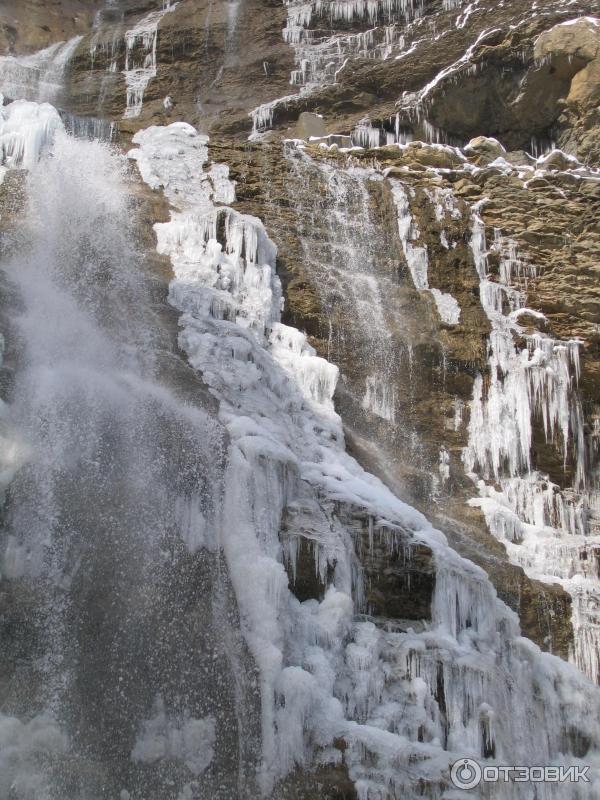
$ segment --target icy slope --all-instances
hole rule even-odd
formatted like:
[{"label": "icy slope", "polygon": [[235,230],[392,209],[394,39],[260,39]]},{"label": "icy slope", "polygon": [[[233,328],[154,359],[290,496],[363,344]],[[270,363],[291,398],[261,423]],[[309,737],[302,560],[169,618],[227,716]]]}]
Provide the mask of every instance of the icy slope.
[{"label": "icy slope", "polygon": [[[143,177],[153,188],[162,187],[173,208],[170,222],[156,225],[159,252],[170,255],[175,275],[170,300],[182,313],[180,343],[219,401],[219,415],[230,436],[221,537],[241,612],[244,631],[261,674],[263,754],[262,786],[266,792],[293,767],[344,761],[361,797],[418,797],[422,780],[430,798],[441,797],[448,780],[448,764],[465,753],[506,762],[572,762],[563,729],[581,728],[590,741],[598,740],[596,693],[577,671],[519,637],[517,618],[498,600],[484,573],[449,550],[442,535],[345,454],[341,424],[331,405],[337,370],[314,354],[301,333],[280,323],[281,294],[275,270],[276,250],[259,221],[218,203],[232,200],[234,189],[222,166],[207,164],[207,140],[184,123],[138,132],[130,157],[136,159]],[[418,542],[432,549],[437,576],[430,623],[421,634],[409,629],[387,632],[356,616],[361,607],[361,574],[351,527],[343,523],[352,509],[370,519],[372,536],[409,551]],[[315,568],[325,583],[324,597],[301,602],[291,593],[285,567],[298,551],[298,540],[308,536],[315,543]],[[516,797],[514,786],[495,796]],[[285,535],[281,529],[284,511],[289,517]],[[341,739],[345,742],[343,752],[334,745]],[[532,796],[526,787],[519,796]]]}]

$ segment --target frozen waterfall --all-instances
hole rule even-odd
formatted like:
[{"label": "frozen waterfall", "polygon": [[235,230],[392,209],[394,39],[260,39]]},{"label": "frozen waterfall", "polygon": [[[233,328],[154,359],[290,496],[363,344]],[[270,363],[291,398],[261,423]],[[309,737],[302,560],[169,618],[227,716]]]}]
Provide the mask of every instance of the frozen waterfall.
[{"label": "frozen waterfall", "polygon": [[[471,69],[474,51],[525,61],[528,30],[544,24],[545,10],[514,25],[510,48],[493,27],[472,34],[467,20],[487,14],[481,2],[401,0],[281,0],[275,3],[102,0],[86,15],[9,47],[0,67],[0,800],[581,800],[600,797],[600,593],[597,580],[599,471],[591,456],[600,439],[580,395],[588,364],[583,339],[551,337],[544,313],[528,306],[528,286],[544,268],[511,233],[485,222],[487,204],[497,203],[495,180],[547,183],[547,158],[563,163],[565,186],[590,178],[582,164],[562,153],[512,158],[498,141],[481,137],[480,151],[443,144],[449,137],[426,119],[433,96]],[[484,782],[471,793],[452,785],[452,767],[467,758],[491,770],[511,765],[584,772],[584,781]],[[536,461],[539,441],[554,457],[547,475]],[[405,58],[430,37],[432,54]],[[551,616],[569,608],[557,637]],[[84,31],[33,54],[32,47]],[[305,140],[284,137],[341,129]]]},{"label": "frozen waterfall", "polygon": [[[418,796],[425,785],[429,797],[442,798],[448,768],[459,753],[518,763],[546,763],[576,758],[561,720],[565,712],[590,742],[598,736],[596,713],[591,710],[587,681],[580,673],[520,637],[517,619],[499,600],[483,572],[454,553],[423,516],[396,498],[346,453],[340,421],[330,404],[337,377],[334,368],[316,356],[301,333],[280,323],[280,285],[275,271],[276,250],[259,219],[239,214],[231,205],[235,189],[224,166],[208,161],[208,140],[187,124],[177,123],[138,132],[132,153],[147,184],[163,190],[172,205],[170,222],[155,225],[159,251],[170,256],[175,276],[170,289],[171,302],[181,313],[180,344],[219,402],[219,417],[229,436],[221,540],[239,606],[242,629],[259,671],[262,714],[262,790],[269,795],[291,770],[314,764],[345,765],[361,800]],[[376,541],[386,548],[403,550],[409,563],[417,545],[430,550],[436,571],[431,620],[419,633],[410,623],[388,632],[364,617],[363,578],[359,554]],[[320,587],[311,598],[300,599],[294,586],[299,554],[308,545]],[[549,786],[546,797],[563,797],[570,788]],[[499,787],[497,797],[515,798],[514,787]]]}]

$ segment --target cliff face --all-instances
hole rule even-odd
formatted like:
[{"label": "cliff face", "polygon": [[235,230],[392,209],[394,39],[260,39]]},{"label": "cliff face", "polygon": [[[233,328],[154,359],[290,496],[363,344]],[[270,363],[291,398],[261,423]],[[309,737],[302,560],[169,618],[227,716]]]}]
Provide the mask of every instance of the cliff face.
[{"label": "cliff face", "polygon": [[[600,187],[600,25],[588,0],[534,4],[514,0],[315,3],[274,0],[184,0],[165,4],[152,0],[108,0],[95,3],[31,0],[4,4],[0,14],[0,77],[5,95],[53,100],[73,130],[97,130],[126,150],[137,130],[184,120],[210,136],[210,159],[228,166],[240,212],[260,218],[278,250],[277,269],[284,289],[284,321],[304,331],[317,353],[340,367],[335,406],[343,421],[347,447],[357,460],[444,532],[453,548],[487,572],[500,598],[518,614],[524,635],[600,682],[600,509],[598,497],[600,434],[600,293],[598,288]],[[366,584],[366,613],[380,626],[428,622],[435,578],[429,549],[422,547],[407,562],[384,546],[369,547],[368,522],[359,513],[348,522],[361,542]],[[323,598],[326,580],[314,574],[313,542],[307,534],[290,577],[290,588],[301,601]],[[167,210],[147,188],[140,188],[143,236],[151,237],[149,220],[166,219]],[[314,781],[330,787],[331,797],[351,797],[354,791],[343,770],[324,770]],[[302,776],[288,779],[287,796],[313,797]],[[298,527],[291,516],[284,517],[281,538]]]},{"label": "cliff face", "polygon": [[[352,451],[396,490],[425,511],[463,553],[486,568],[507,603],[520,612],[526,634],[565,658],[573,647],[569,621],[571,596],[555,583],[528,579],[506,556],[504,544],[491,535],[480,511],[466,504],[475,492],[461,457],[469,441],[469,412],[475,375],[488,372],[490,321],[480,300],[481,282],[470,245],[474,207],[485,198],[480,213],[488,240],[503,241],[528,274],[512,275],[512,288],[536,314],[520,316],[523,336],[541,334],[563,341],[580,340],[581,374],[579,384],[588,489],[594,490],[595,432],[600,365],[598,357],[597,218],[598,184],[580,173],[597,163],[598,34],[589,3],[547,3],[538,12],[517,0],[497,6],[450,3],[401,4],[345,11],[272,2],[182,2],[163,7],[152,2],[36,3],[6,5],[2,20],[5,50],[16,57],[78,35],[66,66],[62,108],[81,117],[110,119],[124,145],[137,129],[184,119],[210,135],[215,158],[230,165],[241,207],[263,219],[279,247],[279,271],[285,287],[287,319],[307,331],[318,352],[331,358],[343,370],[337,400]],[[544,432],[543,412],[533,410],[530,468],[581,500],[575,484],[575,448]],[[428,253],[431,293],[415,282],[406,245],[398,234],[398,214],[388,178],[404,183],[413,228],[407,237]],[[362,294],[375,279],[383,318],[376,321],[372,307],[361,321],[345,297],[354,271],[373,272],[351,290]],[[364,148],[346,153],[314,147],[294,152],[283,137],[337,134]],[[440,318],[434,292],[452,296],[461,312],[456,323]],[[380,348],[378,370],[386,387],[372,385],[365,403],[366,366]],[[334,177],[350,164],[372,172],[340,190]],[[462,145],[479,135],[496,137],[500,145],[483,139],[461,152],[434,144]],[[16,77],[38,93],[39,67]],[[566,151],[536,165],[532,157],[552,148],[551,141]],[[489,254],[491,273],[498,276],[503,255],[499,244]],[[598,554],[591,539],[586,572],[597,576]],[[386,143],[413,139],[434,143],[383,147]],[[587,503],[587,531],[595,526],[593,503]],[[335,214],[348,216],[350,230],[336,225]],[[350,239],[354,247],[351,263],[342,247]]]},{"label": "cliff face", "polygon": [[[193,3],[183,0],[160,18],[156,57],[156,76],[148,84],[140,117],[119,127],[127,131],[164,118],[163,99],[171,97],[168,119],[184,118],[205,130],[243,136],[248,127],[248,114],[264,104],[277,129],[295,123],[301,110],[322,113],[327,132],[348,133],[364,116],[390,130],[397,125],[425,140],[466,142],[475,135],[497,136],[508,149],[539,147],[551,140],[591,164],[596,163],[597,89],[598,53],[594,25],[584,18],[592,7],[583,1],[564,9],[561,3],[545,3],[541,11],[514,0],[496,8],[481,2],[463,7],[458,3],[393,3],[372,9],[360,4],[350,13],[324,5],[307,12],[301,4],[272,2]],[[161,5],[132,0],[124,2],[45,6],[43,25],[36,15],[36,4],[7,6],[5,28],[18,27],[19,34],[7,39],[10,52],[24,52],[88,30],[71,65],[70,106],[89,113],[98,102],[104,112],[119,118],[125,105],[123,80],[107,88],[106,69],[119,72],[126,67],[126,31],[132,31]],[[556,28],[558,23],[579,18],[580,23]],[[142,41],[132,42],[132,63]]]},{"label": "cliff face", "polygon": [[3,54],[29,54],[78,35],[83,35],[88,32],[92,26],[96,9],[101,7],[102,3],[90,3],[79,0],[68,2],[61,0],[51,0],[47,3],[41,3],[36,1],[24,0],[24,2],[4,2],[0,22],[0,41]]}]

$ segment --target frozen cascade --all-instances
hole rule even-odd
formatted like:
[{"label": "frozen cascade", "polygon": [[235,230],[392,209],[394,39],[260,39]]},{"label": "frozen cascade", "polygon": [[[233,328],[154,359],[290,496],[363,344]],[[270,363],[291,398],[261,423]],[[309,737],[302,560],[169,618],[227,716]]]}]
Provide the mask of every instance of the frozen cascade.
[{"label": "frozen cascade", "polygon": [[18,100],[3,107],[1,104],[2,98],[0,94],[0,170],[8,168],[20,168],[29,169],[38,161],[42,153],[53,141],[56,133],[64,129],[60,116],[53,106],[47,103],[41,104],[24,100]]},{"label": "frozen cascade", "polygon": [[[579,373],[579,340],[559,341],[542,334],[525,334],[519,323],[519,313],[525,310],[526,280],[536,276],[536,266],[520,258],[514,242],[496,231],[489,251],[498,254],[499,273],[496,278],[489,273],[485,226],[478,206],[474,207],[472,219],[471,248],[481,283],[480,299],[492,325],[488,346],[489,375],[476,377],[469,424],[469,443],[464,454],[465,467],[478,482],[480,497],[470,502],[482,509],[491,532],[505,544],[510,558],[533,578],[561,584],[573,597],[574,650],[571,659],[594,680],[600,683],[600,587],[598,581],[596,555],[600,547],[600,533],[590,530],[588,509],[598,491],[586,474],[586,445],[582,424],[582,413],[576,389]],[[561,489],[530,463],[534,421],[540,421],[547,440],[561,449],[565,462],[571,457],[575,467],[572,488]],[[526,341],[522,348],[515,343],[516,336]]]},{"label": "frozen cascade", "polygon": [[360,121],[351,133],[353,143],[359,147],[372,148],[396,144],[404,145],[414,140],[441,145],[448,145],[454,137],[450,137],[442,130],[435,127],[426,120],[418,107],[415,113],[406,114],[399,112],[389,118],[388,122],[379,122],[377,127],[373,126],[371,120],[367,117]]},{"label": "frozen cascade", "polygon": [[167,1],[161,10],[151,12],[125,33],[126,55],[124,72],[127,90],[125,118],[131,118],[139,116],[142,110],[144,94],[149,82],[157,75],[157,54],[158,26],[164,15],[175,10],[178,4]]},{"label": "frozen cascade", "polygon": [[[2,376],[3,398],[0,408],[1,475],[7,487],[0,528],[0,575],[3,597],[11,598],[3,608],[3,708],[0,717],[0,797],[21,800],[95,800],[106,796],[166,798],[200,776],[207,797],[231,800],[241,783],[254,795],[255,712],[252,665],[239,634],[236,608],[218,549],[216,506],[222,491],[223,429],[203,407],[202,385],[188,374],[178,378],[168,329],[160,320],[135,231],[135,210],[129,199],[128,161],[104,144],[77,140],[65,135],[55,110],[19,101],[4,108],[17,141],[37,143],[26,150],[30,174],[14,176],[25,182],[27,205],[15,237],[3,236],[3,283],[17,299],[2,316],[2,346],[11,355]],[[30,132],[44,120],[52,120],[54,143]],[[201,631],[188,614],[190,607],[202,620]]]},{"label": "frozen cascade", "polygon": [[[62,99],[70,63],[83,37],[78,35],[67,42],[61,42],[30,55],[21,57],[7,56],[0,56],[0,96],[4,96],[5,101],[18,100],[27,100],[37,103],[50,103],[57,106]],[[115,125],[107,120],[90,117],[81,117],[62,110],[58,110],[68,132],[82,138],[98,138],[109,141],[113,139],[115,134]],[[24,134],[25,128],[19,123],[16,127]],[[38,112],[32,111],[34,115]]]},{"label": "frozen cascade", "polygon": [[[218,198],[234,194],[223,167],[208,164],[207,140],[184,122],[138,132],[131,153],[149,186],[162,188],[173,206],[169,222],[155,225],[160,252],[170,255],[175,275],[170,288],[171,303],[181,312],[180,344],[219,402],[219,416],[229,435],[220,538],[240,608],[242,626],[261,675],[263,765],[260,778],[264,793],[296,766],[344,762],[362,800],[421,797],[425,785],[430,798],[441,798],[448,783],[448,766],[458,754],[495,759],[500,763],[577,763],[569,744],[575,726],[597,748],[600,735],[597,693],[577,670],[519,637],[517,617],[498,600],[483,571],[458,556],[418,512],[401,502],[345,452],[341,424],[331,404],[337,369],[315,355],[300,332],[280,323],[281,293],[275,270],[276,251],[259,220],[239,213]],[[431,621],[420,634],[412,629],[385,631],[355,612],[361,608],[358,543],[346,521],[351,512],[369,518],[371,535],[409,551],[416,542],[432,549],[437,568]],[[290,590],[284,565],[295,559],[301,538],[314,545],[315,568],[325,583],[323,598],[300,602]],[[534,797],[527,786],[498,787],[494,798]],[[572,786],[545,784],[545,798],[579,796]],[[586,763],[596,761],[596,748],[585,755]],[[346,742],[343,755],[333,744],[341,739]]]},{"label": "frozen cascade", "polygon": [[[385,59],[390,57],[394,51],[402,48],[404,44],[403,30],[400,24],[410,18],[421,6],[414,7],[412,2],[371,2],[367,3],[353,2],[319,2],[307,3],[300,0],[286,1],[288,17],[283,33],[284,40],[294,47],[297,67],[292,73],[290,83],[298,85],[312,87],[334,82],[338,71],[348,59],[359,58]],[[327,34],[314,26],[324,19],[323,29],[330,27],[337,21],[363,20],[374,27],[358,33]],[[381,25],[382,20],[388,24]]]},{"label": "frozen cascade", "polygon": [[[283,34],[284,41],[294,48],[296,67],[291,73],[290,84],[300,87],[300,95],[306,94],[319,87],[336,81],[337,74],[349,60],[357,58],[386,59],[404,47],[404,25],[409,20],[418,16],[422,8],[421,4],[412,0],[321,0],[310,2],[303,0],[283,0],[287,10],[287,19]],[[251,113],[253,124],[251,138],[255,138],[272,126],[276,109],[298,99],[299,94],[291,94],[260,106]],[[333,33],[328,32],[337,20],[342,23],[363,22],[371,26],[366,31]]]}]

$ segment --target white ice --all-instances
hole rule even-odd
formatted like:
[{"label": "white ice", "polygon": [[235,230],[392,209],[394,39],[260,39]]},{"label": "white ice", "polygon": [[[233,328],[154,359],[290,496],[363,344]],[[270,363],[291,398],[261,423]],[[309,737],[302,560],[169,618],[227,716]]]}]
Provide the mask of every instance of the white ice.
[{"label": "white ice", "polygon": [[[597,693],[579,672],[520,637],[516,616],[498,600],[483,571],[456,555],[422,515],[399,500],[345,452],[342,425],[331,404],[337,371],[314,354],[301,333],[280,323],[281,293],[275,270],[276,251],[261,222],[218,202],[207,155],[201,175],[195,165],[207,141],[187,127],[171,126],[137,133],[132,154],[152,186],[164,186],[174,205],[169,222],[156,225],[160,251],[171,256],[175,276],[170,289],[171,302],[181,313],[180,344],[219,402],[219,415],[230,436],[221,540],[238,601],[244,633],[261,675],[263,765],[260,779],[265,791],[296,766],[339,762],[341,755],[332,743],[340,737],[346,741],[344,760],[361,799],[411,797],[420,778],[439,795],[447,781],[447,768],[457,754],[482,756],[482,734],[503,763],[574,763],[560,734],[567,717],[596,742],[600,737]],[[361,573],[352,519],[367,521],[373,535],[395,547],[420,542],[431,548],[437,572],[431,622],[419,632],[409,628],[391,633],[355,615],[361,606]],[[309,538],[315,550],[315,571],[327,584],[322,598],[299,602],[290,590],[285,564],[298,555],[298,539]],[[497,797],[516,798],[512,790]]]},{"label": "white ice", "polygon": [[64,131],[64,126],[58,113],[54,107],[46,103],[40,104],[23,100],[18,100],[6,106],[0,106],[0,165],[10,168],[31,168],[39,159],[42,153],[52,142],[57,131]]},{"label": "white ice", "polygon": [[157,74],[157,48],[159,23],[166,13],[173,12],[178,4],[169,2],[160,10],[149,13],[125,34],[126,56],[124,73],[126,84],[126,106],[124,117],[129,118],[138,117],[142,111],[144,94],[149,83]]}]

